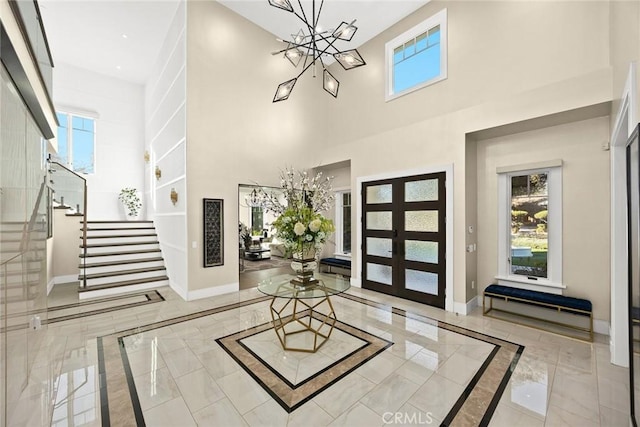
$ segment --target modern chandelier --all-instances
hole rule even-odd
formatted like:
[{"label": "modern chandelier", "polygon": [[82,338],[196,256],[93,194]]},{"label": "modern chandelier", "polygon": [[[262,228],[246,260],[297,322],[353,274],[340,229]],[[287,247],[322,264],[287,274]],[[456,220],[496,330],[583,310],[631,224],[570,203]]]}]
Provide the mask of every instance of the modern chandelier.
[{"label": "modern chandelier", "polygon": [[315,78],[317,62],[322,66],[323,74],[323,89],[337,99],[340,82],[326,69],[323,56],[333,56],[346,71],[365,65],[365,61],[356,49],[341,51],[333,44],[338,40],[351,41],[357,29],[354,20],[349,23],[343,21],[337,28],[324,30],[318,24],[324,1],[320,0],[320,5],[316,12],[316,1],[312,0],[312,11],[309,20],[300,0],[298,2],[300,13],[295,10],[289,0],[268,0],[270,5],[294,14],[304,23],[303,28],[296,34],[292,34],[292,40],[276,39],[280,42],[287,44],[287,47],[272,53],[274,55],[283,54],[296,69],[302,61],[302,69],[296,77],[284,82],[279,85],[273,98],[273,102],[283,101],[288,99],[297,81],[308,69],[312,69]]}]

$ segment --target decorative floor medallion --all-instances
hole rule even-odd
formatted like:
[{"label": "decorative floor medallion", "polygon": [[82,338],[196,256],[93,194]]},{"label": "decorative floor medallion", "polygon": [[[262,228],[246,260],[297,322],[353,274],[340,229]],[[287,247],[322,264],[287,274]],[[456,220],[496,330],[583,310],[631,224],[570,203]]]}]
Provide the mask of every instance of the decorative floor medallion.
[{"label": "decorative floor medallion", "polygon": [[[334,363],[318,371],[299,382],[295,383],[288,379],[252,350],[248,338],[264,332],[269,332],[272,339],[276,339],[271,322],[218,339],[217,342],[226,350],[228,354],[238,362],[246,372],[254,378],[287,412],[291,412],[339,380],[343,377],[393,344],[393,343],[336,320],[334,328],[352,337],[354,341],[359,342],[356,349],[346,354]],[[334,336],[328,343],[343,343],[347,341],[338,339]],[[306,357],[313,358],[314,354]]]},{"label": "decorative floor medallion", "polygon": [[[384,354],[403,363],[413,356],[403,354],[409,349],[407,341],[393,343],[396,336],[414,337],[428,354],[430,347],[443,349],[448,346],[473,352],[479,350],[474,356],[457,355],[459,359],[468,360],[474,367],[459,365],[468,371],[468,377],[460,381],[452,398],[437,419],[442,425],[471,426],[487,426],[524,349],[521,345],[350,294],[341,294],[334,302],[337,310],[342,310],[330,340],[316,353],[289,352],[282,349],[268,318],[268,296],[260,297],[165,320],[98,338],[98,350],[102,425],[145,425],[145,417],[136,386],[138,379],[130,359],[141,346],[148,345],[148,334],[159,338],[161,342],[166,333],[172,333],[173,338],[165,342],[179,347],[182,343],[189,354],[189,340],[221,353],[212,362],[233,364],[237,372],[256,382],[252,387],[265,390],[287,413],[291,413],[320,394],[325,395],[352,372],[356,375]],[[440,373],[453,356],[439,360],[436,349],[433,371]],[[427,393],[441,393],[428,387],[428,379],[422,388]],[[152,348],[164,356],[161,344]],[[400,345],[396,353],[385,353],[392,350]],[[172,375],[165,367],[163,375]],[[211,335],[211,328],[216,328],[216,335]],[[200,364],[194,355],[192,363]],[[449,381],[433,373],[441,381]],[[458,372],[448,372],[454,378]],[[184,336],[189,333],[199,338]]]}]

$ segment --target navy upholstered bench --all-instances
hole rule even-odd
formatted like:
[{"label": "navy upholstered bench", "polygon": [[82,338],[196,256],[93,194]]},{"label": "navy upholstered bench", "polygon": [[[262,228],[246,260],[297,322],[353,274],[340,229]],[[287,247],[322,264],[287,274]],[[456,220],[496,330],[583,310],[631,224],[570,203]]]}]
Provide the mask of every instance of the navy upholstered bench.
[{"label": "navy upholstered bench", "polygon": [[[504,312],[556,324],[589,333],[589,340],[593,341],[593,325],[592,304],[589,300],[542,292],[493,284],[484,289],[483,304],[483,314],[489,316],[492,310]],[[571,324],[527,315],[493,307],[493,299],[500,299],[506,302],[512,301],[514,302],[552,309],[561,312],[569,313],[581,316],[585,316],[589,318],[589,327],[578,326]],[[486,310],[485,301],[486,297],[490,299],[490,306]],[[533,326],[528,323],[527,326]]]},{"label": "navy upholstered bench", "polygon": [[331,267],[336,267],[349,270],[351,269],[351,262],[352,261],[338,258],[324,258],[320,260],[320,265],[328,267],[328,271],[326,272],[332,273]]}]

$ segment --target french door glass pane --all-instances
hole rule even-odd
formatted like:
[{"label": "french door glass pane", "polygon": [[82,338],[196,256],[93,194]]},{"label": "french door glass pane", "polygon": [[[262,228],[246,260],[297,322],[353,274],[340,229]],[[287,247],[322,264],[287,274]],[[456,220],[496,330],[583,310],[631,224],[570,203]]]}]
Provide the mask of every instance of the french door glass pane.
[{"label": "french door glass pane", "polygon": [[431,179],[429,180],[411,181],[405,183],[405,202],[438,201],[438,179]]},{"label": "french door glass pane", "polygon": [[392,184],[384,184],[386,185],[368,186],[366,192],[366,203],[369,204],[392,203]]},{"label": "french door glass pane", "polygon": [[438,262],[438,242],[424,241],[419,241],[407,240],[405,243],[405,259],[409,261],[413,261],[437,264]]},{"label": "french door glass pane", "polygon": [[372,263],[367,263],[367,279],[370,281],[374,281],[382,284],[391,286],[392,282],[392,266],[383,265]]},{"label": "french door glass pane", "polygon": [[367,212],[367,229],[372,230],[392,230],[392,212],[388,211],[384,211],[382,212]]},{"label": "french door glass pane", "polygon": [[547,278],[548,242],[548,194],[547,173],[513,176],[511,178],[511,274]]},{"label": "french door glass pane", "polygon": [[405,211],[405,231],[430,232],[438,232],[438,210],[431,210],[429,211]]},{"label": "french door glass pane", "polygon": [[392,250],[392,240],[387,238],[377,238],[367,237],[367,255],[378,256],[380,257],[391,258]]},{"label": "french door glass pane", "polygon": [[438,294],[438,274],[428,272],[406,269],[405,272],[405,287],[408,289],[420,292],[434,295]]}]

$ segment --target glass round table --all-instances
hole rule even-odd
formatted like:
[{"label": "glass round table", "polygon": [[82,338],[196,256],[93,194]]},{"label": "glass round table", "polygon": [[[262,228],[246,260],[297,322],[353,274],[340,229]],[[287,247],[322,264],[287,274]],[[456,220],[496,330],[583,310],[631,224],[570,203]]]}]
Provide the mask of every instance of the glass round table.
[{"label": "glass round table", "polygon": [[310,352],[314,353],[329,339],[337,318],[330,297],[344,292],[350,288],[350,278],[337,275],[317,274],[318,283],[302,287],[292,282],[297,277],[294,275],[279,275],[261,281],[258,286],[259,291],[272,297],[270,309],[274,330],[284,350]]}]

